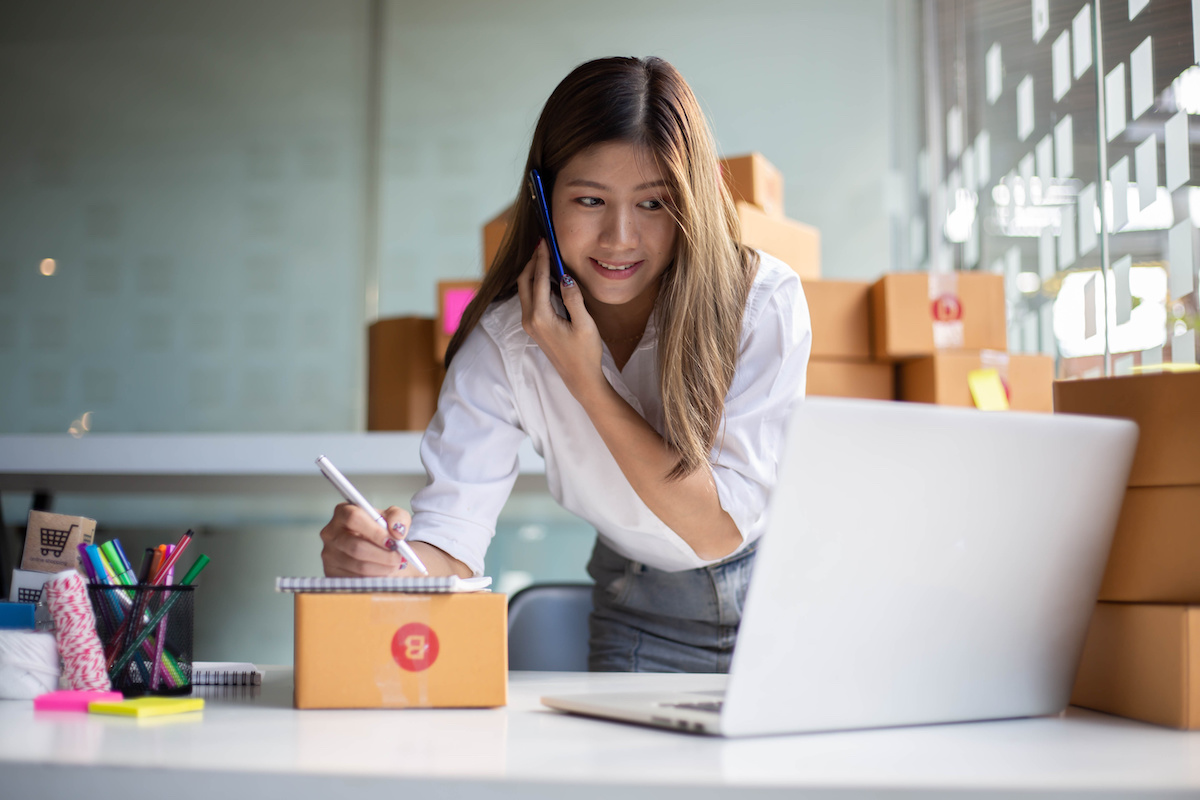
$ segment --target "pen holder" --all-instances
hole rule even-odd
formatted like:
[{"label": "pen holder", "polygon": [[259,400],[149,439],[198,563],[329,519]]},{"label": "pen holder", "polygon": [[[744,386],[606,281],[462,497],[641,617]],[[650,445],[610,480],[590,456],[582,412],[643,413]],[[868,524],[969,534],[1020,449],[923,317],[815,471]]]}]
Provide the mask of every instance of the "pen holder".
[{"label": "pen holder", "polygon": [[145,585],[115,586],[89,585],[89,594],[113,689],[131,697],[144,694],[173,695],[191,694],[194,618],[194,586]]}]

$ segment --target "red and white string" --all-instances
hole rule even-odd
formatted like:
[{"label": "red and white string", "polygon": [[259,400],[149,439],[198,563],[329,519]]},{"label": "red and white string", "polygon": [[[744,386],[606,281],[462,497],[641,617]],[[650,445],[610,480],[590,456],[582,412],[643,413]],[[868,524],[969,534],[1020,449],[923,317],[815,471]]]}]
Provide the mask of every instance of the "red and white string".
[{"label": "red and white string", "polygon": [[57,644],[64,666],[63,674],[73,690],[107,691],[111,689],[102,647],[96,628],[96,622],[83,577],[74,570],[59,573],[44,585],[44,595],[54,621]]}]

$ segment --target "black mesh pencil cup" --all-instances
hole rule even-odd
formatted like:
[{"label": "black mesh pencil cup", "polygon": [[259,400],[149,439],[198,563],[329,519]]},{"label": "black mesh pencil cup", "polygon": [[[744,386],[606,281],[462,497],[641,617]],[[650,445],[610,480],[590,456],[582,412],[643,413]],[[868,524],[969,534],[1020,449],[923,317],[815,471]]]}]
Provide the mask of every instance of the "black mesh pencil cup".
[{"label": "black mesh pencil cup", "polygon": [[182,695],[191,693],[194,620],[194,586],[113,586],[92,584],[88,589],[113,688],[128,697],[147,694]]}]

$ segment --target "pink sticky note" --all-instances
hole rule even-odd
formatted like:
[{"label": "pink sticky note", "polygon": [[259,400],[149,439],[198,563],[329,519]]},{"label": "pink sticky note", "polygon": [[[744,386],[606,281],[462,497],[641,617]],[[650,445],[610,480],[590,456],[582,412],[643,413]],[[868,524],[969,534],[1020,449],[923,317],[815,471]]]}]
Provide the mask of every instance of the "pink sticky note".
[{"label": "pink sticky note", "polygon": [[107,702],[118,702],[124,699],[121,692],[107,691],[61,690],[42,694],[34,699],[34,709],[40,711],[65,711],[86,713],[90,702],[102,701]]},{"label": "pink sticky note", "polygon": [[476,293],[476,289],[447,289],[444,294],[444,300],[443,329],[445,334],[450,335],[454,334],[468,305]]}]

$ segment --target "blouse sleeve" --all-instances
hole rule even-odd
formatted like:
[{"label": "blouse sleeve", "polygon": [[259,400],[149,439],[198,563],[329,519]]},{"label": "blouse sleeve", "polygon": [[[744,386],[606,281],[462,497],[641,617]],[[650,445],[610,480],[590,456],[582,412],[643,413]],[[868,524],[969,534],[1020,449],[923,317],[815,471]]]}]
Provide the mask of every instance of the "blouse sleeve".
[{"label": "blouse sleeve", "polygon": [[511,491],[518,474],[518,449],[526,434],[520,425],[499,346],[479,325],[465,340],[448,368],[436,412],[422,440],[420,451],[428,482],[412,499],[413,520],[408,541],[422,541],[437,547],[468,566],[476,576],[483,575],[485,553],[495,530],[496,520]]},{"label": "blouse sleeve", "polygon": [[769,495],[776,483],[779,459],[785,444],[785,428],[793,408],[804,399],[807,367],[811,349],[811,325],[808,309],[799,278],[791,270],[774,286],[757,293],[762,300],[760,309],[748,308],[738,365],[725,404],[725,416],[712,451],[712,470],[721,506],[733,519],[744,539],[766,511]]}]

